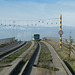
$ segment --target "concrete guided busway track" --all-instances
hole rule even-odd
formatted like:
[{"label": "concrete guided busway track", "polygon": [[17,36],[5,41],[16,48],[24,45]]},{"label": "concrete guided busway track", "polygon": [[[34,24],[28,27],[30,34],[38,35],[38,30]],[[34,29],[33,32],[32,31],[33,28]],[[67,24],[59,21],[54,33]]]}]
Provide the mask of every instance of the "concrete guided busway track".
[{"label": "concrete guided busway track", "polygon": [[35,70],[34,65],[37,65],[40,52],[39,49],[40,51],[40,45],[41,44],[37,43],[37,47],[35,51],[29,61],[28,61],[24,70],[20,75],[35,75],[35,72],[36,68]]},{"label": "concrete guided busway track", "polygon": [[60,70],[56,72],[56,75],[72,75],[72,74],[69,70],[64,63],[60,58],[54,49],[51,45],[44,41],[41,41],[46,44],[50,51],[53,61],[54,66]]},{"label": "concrete guided busway track", "polygon": [[[15,46],[16,45],[9,47],[11,48],[7,47],[9,48],[5,50],[4,51],[5,47],[1,53],[0,51],[0,60],[6,57],[11,54],[11,53],[16,51],[27,43],[28,42],[22,42],[20,43]],[[13,45],[13,44],[12,43],[12,45]],[[10,46],[10,45],[9,44],[9,46]]]},{"label": "concrete guided busway track", "polygon": [[[11,61],[11,66],[4,68],[4,70],[0,72],[0,75],[11,75],[11,74],[16,67],[19,63],[21,60],[22,62],[23,57],[25,57],[27,53],[29,53],[34,45],[34,44],[33,40],[32,43],[30,47],[22,54],[12,62]],[[14,75],[15,75],[15,74],[14,73]]]}]

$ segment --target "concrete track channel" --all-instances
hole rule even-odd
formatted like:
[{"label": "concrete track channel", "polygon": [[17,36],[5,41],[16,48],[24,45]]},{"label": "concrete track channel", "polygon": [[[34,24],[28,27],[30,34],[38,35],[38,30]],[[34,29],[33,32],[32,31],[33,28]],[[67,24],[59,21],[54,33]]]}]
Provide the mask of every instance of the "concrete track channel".
[{"label": "concrete track channel", "polygon": [[[10,47],[10,49],[7,45],[8,49],[6,47],[4,48],[3,49],[4,52],[0,53],[0,60],[1,60],[11,54],[11,53],[16,51],[27,43],[28,42],[20,42],[22,43],[18,43],[15,47],[15,43],[14,46],[9,45]],[[13,45],[13,44],[12,43],[12,45]]]},{"label": "concrete track channel", "polygon": [[38,64],[38,60],[40,52],[39,49],[40,51],[40,45],[41,44],[37,43],[37,47],[35,51],[29,61],[27,61],[27,62],[24,69],[21,74],[18,75],[35,75],[35,71],[34,66],[36,66]]}]

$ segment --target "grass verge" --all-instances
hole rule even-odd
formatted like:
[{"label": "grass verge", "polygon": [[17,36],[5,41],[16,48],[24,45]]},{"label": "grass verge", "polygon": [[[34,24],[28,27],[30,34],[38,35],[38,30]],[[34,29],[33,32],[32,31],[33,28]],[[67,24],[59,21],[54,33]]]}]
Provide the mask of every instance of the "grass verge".
[{"label": "grass verge", "polygon": [[40,45],[41,43],[41,49],[39,58],[39,62],[48,62],[52,61],[52,60],[49,49],[48,48],[45,44],[41,42]]}]

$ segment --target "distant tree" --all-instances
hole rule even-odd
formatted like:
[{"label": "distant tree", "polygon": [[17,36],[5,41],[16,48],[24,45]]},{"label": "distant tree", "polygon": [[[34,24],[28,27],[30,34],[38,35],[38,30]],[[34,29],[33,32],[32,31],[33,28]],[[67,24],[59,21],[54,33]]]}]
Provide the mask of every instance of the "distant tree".
[{"label": "distant tree", "polygon": [[73,48],[72,46],[73,40],[70,34],[69,39],[70,40],[65,39],[65,44],[64,44],[68,49],[69,52],[68,55],[69,60],[71,56],[71,52]]},{"label": "distant tree", "polygon": [[69,40],[65,39],[66,44],[68,45],[68,41]]},{"label": "distant tree", "polygon": [[73,40],[70,35],[69,37],[69,48],[68,46],[69,52],[69,57],[70,59],[72,49],[74,48],[72,46]]}]

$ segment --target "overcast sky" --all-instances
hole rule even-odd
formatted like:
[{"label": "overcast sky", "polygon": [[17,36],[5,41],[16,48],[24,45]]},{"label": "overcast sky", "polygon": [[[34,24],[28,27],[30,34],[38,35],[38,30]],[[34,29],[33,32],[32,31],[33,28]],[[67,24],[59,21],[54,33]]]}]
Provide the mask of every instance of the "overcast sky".
[{"label": "overcast sky", "polygon": [[4,19],[8,20],[7,19],[11,20],[9,19],[16,20],[29,20],[44,19],[55,18],[59,18],[61,13],[63,17],[63,25],[66,26],[75,26],[75,0],[0,0],[0,20]]}]

